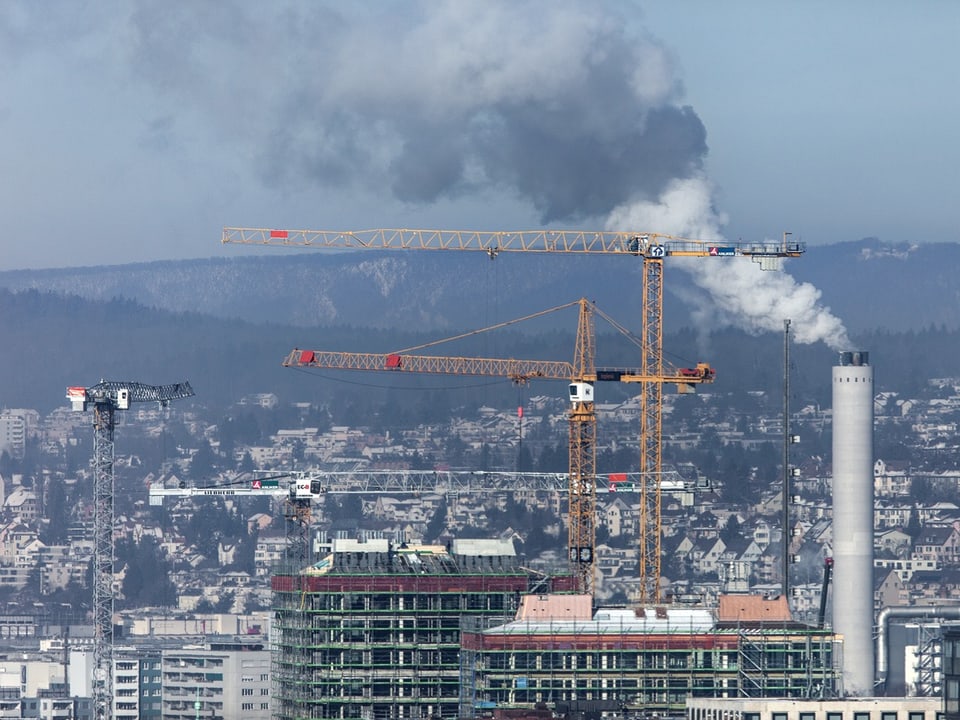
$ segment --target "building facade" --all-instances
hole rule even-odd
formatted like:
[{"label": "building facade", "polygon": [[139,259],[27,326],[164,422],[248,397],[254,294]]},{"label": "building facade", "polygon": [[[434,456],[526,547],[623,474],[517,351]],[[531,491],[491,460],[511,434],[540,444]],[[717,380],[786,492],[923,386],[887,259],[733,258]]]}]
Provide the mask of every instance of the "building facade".
[{"label": "building facade", "polygon": [[810,699],[791,700],[767,698],[711,700],[693,699],[687,704],[686,720],[943,720],[942,704],[940,698],[924,697],[858,697],[854,698]]},{"label": "building facade", "polygon": [[207,643],[201,647],[163,650],[161,660],[161,677],[162,717],[166,720],[194,720],[198,717],[213,720],[271,720],[270,652],[262,643],[225,640]]},{"label": "building facade", "polygon": [[364,718],[370,720],[393,720],[421,718],[458,718],[461,713],[461,623],[467,619],[481,626],[504,622],[515,615],[521,594],[529,592],[539,580],[522,568],[509,541],[454,541],[450,550],[442,546],[393,547],[386,541],[369,542],[365,548],[354,545],[347,551],[335,550],[324,561],[302,573],[277,575],[273,577],[274,618],[274,717],[280,720],[299,718]]},{"label": "building facade", "polygon": [[[832,632],[789,621],[784,614],[730,612],[738,603],[724,596],[717,614],[706,608],[671,606],[590,610],[589,597],[577,606],[567,598],[527,596],[517,620],[499,627],[463,634],[464,665],[473,668],[472,677],[464,677],[464,691],[469,697],[470,716],[493,712],[531,710],[543,705],[563,714],[605,714],[618,717],[656,717],[682,714],[689,698],[773,697],[794,698],[837,693],[840,678],[835,649],[839,641]],[[739,604],[762,605],[751,600]]]}]

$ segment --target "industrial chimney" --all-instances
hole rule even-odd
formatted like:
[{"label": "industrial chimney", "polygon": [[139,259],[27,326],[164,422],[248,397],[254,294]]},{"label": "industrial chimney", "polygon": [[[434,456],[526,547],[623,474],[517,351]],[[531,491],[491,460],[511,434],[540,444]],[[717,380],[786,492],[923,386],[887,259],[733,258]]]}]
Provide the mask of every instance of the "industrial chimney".
[{"label": "industrial chimney", "polygon": [[874,692],[875,653],[873,639],[874,615],[873,570],[874,485],[873,480],[873,372],[867,352],[840,352],[839,362],[832,370],[833,390],[833,550],[834,556],[833,629],[843,635],[843,657],[842,672],[845,695],[868,696]]}]

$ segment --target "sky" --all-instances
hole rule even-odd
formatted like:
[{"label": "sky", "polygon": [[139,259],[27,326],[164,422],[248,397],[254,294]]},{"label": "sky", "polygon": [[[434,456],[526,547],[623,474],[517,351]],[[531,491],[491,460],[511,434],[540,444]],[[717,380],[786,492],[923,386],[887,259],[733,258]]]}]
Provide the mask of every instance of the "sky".
[{"label": "sky", "polygon": [[955,242],[960,237],[960,145],[955,138],[960,102],[959,4],[949,0],[889,1],[717,2],[437,0],[353,3],[309,1],[1,0],[0,13],[0,207],[6,236],[0,243],[0,271],[237,255],[243,250],[219,244],[223,226],[319,229],[398,227],[485,229],[585,228],[663,232],[707,239],[771,239],[786,231],[811,245],[877,238],[890,242]]}]

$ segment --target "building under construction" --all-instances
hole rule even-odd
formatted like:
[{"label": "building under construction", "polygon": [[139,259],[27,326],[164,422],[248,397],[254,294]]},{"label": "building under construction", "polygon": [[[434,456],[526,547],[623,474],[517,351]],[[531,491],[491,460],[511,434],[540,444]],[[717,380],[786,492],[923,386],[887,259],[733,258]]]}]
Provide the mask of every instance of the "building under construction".
[{"label": "building under construction", "polygon": [[767,598],[745,595],[722,595],[718,609],[664,605],[641,608],[603,608],[592,612],[590,596],[525,596],[516,621],[481,631],[464,630],[462,641],[464,666],[474,668],[472,676],[465,676],[463,692],[475,714],[494,709],[547,707],[568,716],[682,716],[687,698],[723,698],[746,697],[787,698],[831,697],[838,692],[839,660],[838,641],[832,632],[791,621],[785,597]]},{"label": "building under construction", "polygon": [[393,546],[384,539],[360,543],[337,542],[332,553],[306,571],[274,576],[273,712],[275,718],[363,718],[371,720],[474,717],[510,710],[546,708],[563,715],[682,715],[686,697],[829,697],[839,692],[839,641],[831,631],[792,622],[785,598],[768,599],[744,595],[724,595],[717,609],[676,605],[593,610],[589,596],[574,594],[574,577],[541,578],[522,567],[510,542],[463,540],[449,546]]},{"label": "building under construction", "polygon": [[522,568],[510,541],[455,540],[449,549],[443,546],[394,546],[384,539],[363,542],[335,541],[332,553],[306,571],[273,576],[274,648],[272,668],[274,681],[274,717],[282,720],[298,718],[453,718],[461,716],[461,682],[460,629],[466,619],[482,628],[514,619],[524,593],[572,590],[575,580],[572,576],[549,580]]}]

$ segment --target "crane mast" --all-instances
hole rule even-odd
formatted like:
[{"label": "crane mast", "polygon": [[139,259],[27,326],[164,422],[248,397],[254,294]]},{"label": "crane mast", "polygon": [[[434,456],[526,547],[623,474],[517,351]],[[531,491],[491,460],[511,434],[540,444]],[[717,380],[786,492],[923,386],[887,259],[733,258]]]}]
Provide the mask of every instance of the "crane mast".
[{"label": "crane mast", "polygon": [[577,576],[578,586],[586,592],[593,591],[595,576],[596,516],[596,448],[597,424],[592,385],[583,379],[595,375],[595,345],[593,313],[589,304],[581,299],[570,397],[568,457],[569,461],[569,482],[568,511],[569,515],[568,556],[571,566]]},{"label": "crane mast", "polygon": [[112,717],[113,629],[114,595],[112,587],[113,581],[114,544],[113,534],[115,477],[114,472],[115,449],[114,440],[117,410],[128,410],[132,402],[154,401],[164,408],[172,400],[193,396],[192,387],[186,382],[162,386],[153,386],[135,382],[102,381],[89,388],[80,386],[68,387],[66,396],[75,411],[85,411],[92,405],[94,434],[94,552],[93,563],[94,665],[93,694],[95,718],[99,719]]},{"label": "crane mast", "polygon": [[[639,470],[641,479],[640,492],[638,557],[639,569],[638,601],[641,605],[649,601],[659,602],[660,596],[662,524],[661,519],[662,428],[662,383],[640,383],[640,436]],[[663,371],[663,358],[662,345],[663,257],[655,257],[645,261],[643,267],[643,304],[641,338],[641,370],[645,376],[660,376]]]},{"label": "crane mast", "polygon": [[618,255],[643,258],[641,376],[648,379],[641,382],[640,468],[645,492],[641,502],[639,540],[640,570],[639,600],[641,604],[660,601],[662,519],[660,478],[662,471],[662,381],[658,380],[663,370],[663,262],[666,257],[728,258],[746,257],[760,264],[761,270],[779,270],[782,258],[800,257],[806,250],[802,243],[788,240],[789,233],[784,233],[782,241],[766,241],[757,243],[706,241],[653,232],[540,230],[528,231],[482,231],[403,229],[399,228],[346,231],[224,227],[221,238],[223,244],[255,245],[347,250],[392,250],[483,251],[492,259],[504,252],[551,253],[586,255]]}]

